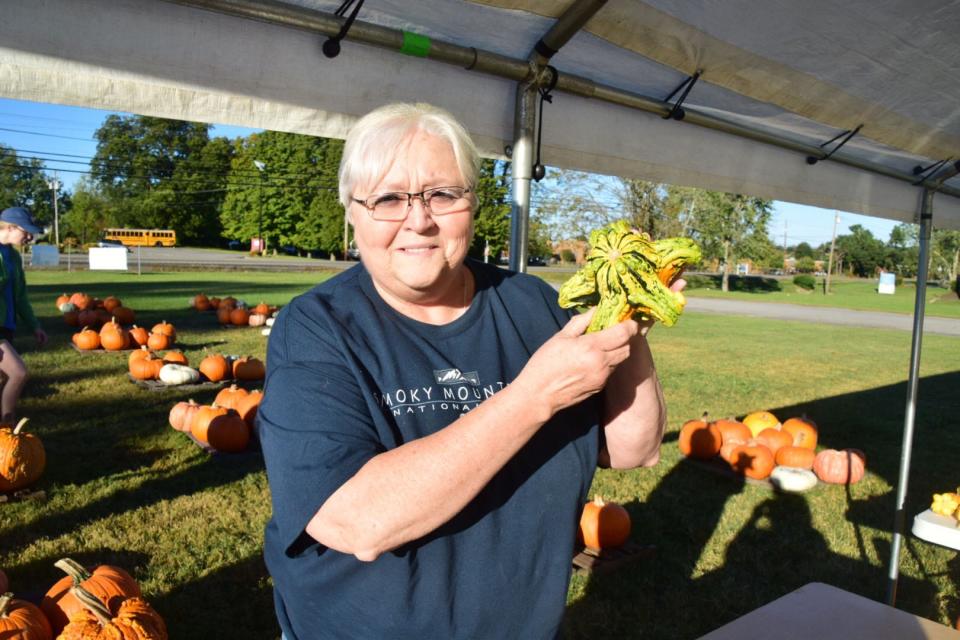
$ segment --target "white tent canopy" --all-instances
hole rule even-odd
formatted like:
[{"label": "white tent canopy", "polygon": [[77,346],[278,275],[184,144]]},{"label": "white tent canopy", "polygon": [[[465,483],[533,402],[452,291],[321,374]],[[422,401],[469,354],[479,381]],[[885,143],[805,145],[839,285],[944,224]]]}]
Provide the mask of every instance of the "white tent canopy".
[{"label": "white tent canopy", "polygon": [[[896,506],[888,600],[895,598],[917,391],[930,226],[960,230],[960,58],[956,53],[960,0],[724,0],[371,0],[363,5],[336,58],[326,59],[320,50],[327,37],[338,34],[353,8],[322,0],[0,0],[0,96],[342,138],[355,120],[377,105],[398,101],[427,101],[447,108],[463,121],[485,154],[501,157],[510,146],[514,162],[511,267],[523,268],[538,90],[555,77],[554,99],[543,111],[542,161],[549,165],[753,195],[921,224],[918,282],[901,467]],[[682,97],[685,119],[665,119]]]},{"label": "white tent canopy", "polygon": [[[912,185],[913,168],[960,157],[960,57],[953,55],[960,26],[960,8],[955,0],[808,0],[800,4],[739,0],[723,3],[681,0],[587,2],[602,7],[550,61],[561,77],[553,102],[544,108],[542,159],[548,165],[742,193],[904,221],[915,221],[921,188]],[[501,155],[513,139],[515,80],[387,50],[350,40],[375,26],[427,36],[434,58],[446,43],[503,57],[490,71],[522,70],[534,45],[574,2],[570,0],[417,0],[369,0],[362,8],[339,57],[327,60],[320,50],[340,3],[315,0],[284,2],[205,0],[177,3],[142,0],[50,0],[31,2],[6,1],[0,26],[0,96],[343,138],[352,121],[382,102],[426,100],[448,108],[465,123],[486,154]],[[686,121],[664,120],[659,113],[608,102],[604,95],[615,91],[655,110],[690,75],[702,71],[685,102]],[[960,230],[960,179],[953,178],[935,204],[934,225]],[[862,128],[830,160],[807,165],[805,153],[857,126]],[[703,120],[785,140],[792,149],[700,126]],[[425,38],[408,38],[407,51],[416,55]],[[260,21],[190,5],[259,16]],[[886,173],[860,170],[859,162]],[[828,153],[843,137],[819,150]]]}]

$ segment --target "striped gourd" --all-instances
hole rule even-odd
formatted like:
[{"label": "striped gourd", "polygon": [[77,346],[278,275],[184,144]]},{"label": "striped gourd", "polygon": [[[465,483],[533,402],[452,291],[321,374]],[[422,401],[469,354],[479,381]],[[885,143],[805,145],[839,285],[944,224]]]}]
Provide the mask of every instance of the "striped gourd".
[{"label": "striped gourd", "polygon": [[638,320],[655,319],[667,326],[675,324],[686,302],[682,293],[669,290],[670,284],[677,279],[685,266],[699,262],[701,255],[699,247],[689,238],[679,237],[652,241],[648,235],[634,232],[626,221],[618,221],[591,233],[590,238],[591,247],[586,257],[586,264],[559,289],[559,303],[561,307],[598,306],[587,332],[600,331],[634,315]]}]

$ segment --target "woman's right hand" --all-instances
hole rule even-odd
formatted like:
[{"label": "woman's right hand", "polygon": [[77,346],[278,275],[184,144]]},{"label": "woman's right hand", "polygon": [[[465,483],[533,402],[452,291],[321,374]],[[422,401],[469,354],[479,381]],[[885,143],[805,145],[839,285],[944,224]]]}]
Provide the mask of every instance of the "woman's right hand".
[{"label": "woman's right hand", "polygon": [[612,327],[595,333],[584,334],[594,313],[595,308],[570,319],[566,325],[534,353],[513,384],[529,389],[530,398],[542,400],[548,413],[544,421],[559,411],[575,404],[601,391],[615,368],[630,356],[630,341],[639,331],[639,324],[633,320],[626,320]]}]

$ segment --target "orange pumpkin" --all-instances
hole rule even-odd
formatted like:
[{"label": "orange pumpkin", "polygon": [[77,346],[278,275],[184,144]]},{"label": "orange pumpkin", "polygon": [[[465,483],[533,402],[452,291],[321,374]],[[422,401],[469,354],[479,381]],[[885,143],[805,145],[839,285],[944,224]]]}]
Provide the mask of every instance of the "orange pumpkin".
[{"label": "orange pumpkin", "polygon": [[65,293],[57,297],[56,302],[56,308],[59,310],[62,305],[70,302],[70,296]]},{"label": "orange pumpkin", "polygon": [[217,311],[217,318],[219,323],[225,325],[231,324],[231,313],[234,309],[234,307],[229,305],[223,304],[222,301]]},{"label": "orange pumpkin", "polygon": [[122,306],[122,302],[114,296],[107,296],[103,301],[103,307],[106,311],[111,312],[116,308]]},{"label": "orange pumpkin", "polygon": [[153,326],[150,333],[158,333],[166,335],[170,338],[171,343],[176,341],[176,330],[173,324],[163,321]]},{"label": "orange pumpkin", "polygon": [[8,638],[12,640],[50,640],[53,636],[50,624],[41,610],[35,605],[27,601],[13,598],[13,594],[0,590],[0,638]]},{"label": "orange pumpkin", "polygon": [[201,406],[192,400],[177,402],[171,409],[168,416],[170,426],[176,430],[190,433],[192,421]]},{"label": "orange pumpkin", "polygon": [[719,453],[722,443],[722,435],[715,425],[708,420],[708,414],[704,413],[701,419],[688,421],[684,423],[680,431],[678,442],[680,450],[685,456],[700,459],[711,459]]},{"label": "orange pumpkin", "polygon": [[199,311],[207,311],[210,307],[210,300],[205,294],[201,293],[194,297],[192,302],[192,306]]},{"label": "orange pumpkin", "polygon": [[750,438],[731,437],[725,441],[721,447],[719,454],[720,458],[729,463],[732,463],[731,456],[734,450],[741,445],[745,444]]},{"label": "orange pumpkin", "polygon": [[237,409],[237,406],[242,399],[250,394],[247,390],[234,384],[220,390],[217,394],[214,400],[214,404],[230,409]]},{"label": "orange pumpkin", "polygon": [[793,445],[810,449],[815,451],[818,438],[818,429],[815,423],[804,415],[801,417],[794,417],[785,421],[782,426],[782,430],[790,434],[793,440]]},{"label": "orange pumpkin", "polygon": [[774,456],[768,447],[755,440],[751,440],[735,448],[730,455],[730,463],[734,471],[754,479],[765,479],[770,475],[775,465]]},{"label": "orange pumpkin", "polygon": [[216,310],[219,308],[221,301],[222,300],[218,297],[209,297],[210,308]]},{"label": "orange pumpkin", "polygon": [[808,448],[790,445],[780,448],[775,455],[775,460],[778,465],[808,469],[812,469],[816,455],[814,451]]},{"label": "orange pumpkin", "polygon": [[73,303],[79,311],[85,310],[89,307],[91,307],[92,301],[91,297],[84,293],[80,292],[76,292],[70,296],[69,302]]},{"label": "orange pumpkin", "polygon": [[45,468],[46,461],[45,450],[41,441],[35,435],[23,432],[23,428],[28,419],[23,417],[16,426],[0,426],[0,492],[9,492],[28,486],[40,478]]},{"label": "orange pumpkin", "polygon": [[605,502],[602,497],[597,496],[585,505],[581,515],[579,526],[579,535],[586,546],[592,549],[599,550],[618,547],[624,544],[629,538],[631,530],[631,520],[628,512],[621,505],[611,502]]},{"label": "orange pumpkin", "polygon": [[151,332],[147,341],[147,345],[150,349],[158,351],[168,349],[172,344],[172,340],[168,334],[156,332]]},{"label": "orange pumpkin", "polygon": [[793,441],[791,436],[787,433],[773,428],[768,428],[761,431],[756,438],[759,442],[765,445],[770,449],[772,454],[775,456],[780,448],[791,445]]},{"label": "orange pumpkin", "polygon": [[732,439],[737,439],[744,442],[753,436],[749,428],[741,422],[731,419],[720,419],[714,422],[714,426],[719,430],[722,436],[723,443],[726,443]]},{"label": "orange pumpkin", "polygon": [[252,312],[256,314],[260,314],[266,316],[270,314],[271,310],[269,306],[265,303],[261,301],[261,302],[254,307],[253,308]]},{"label": "orange pumpkin", "polygon": [[134,361],[141,359],[146,358],[154,354],[149,348],[145,346],[141,346],[140,348],[132,351],[128,357],[128,368],[132,365]]},{"label": "orange pumpkin", "polygon": [[866,458],[863,452],[857,449],[849,449],[839,450],[829,449],[820,452],[816,455],[813,466],[813,471],[822,482],[837,484],[853,484],[861,480],[865,473]]},{"label": "orange pumpkin", "polygon": [[751,430],[752,437],[756,438],[762,430],[768,428],[779,429],[781,425],[780,421],[771,413],[767,411],[758,411],[749,414],[743,418],[742,422]]},{"label": "orange pumpkin", "polygon": [[134,324],[128,332],[130,336],[132,345],[143,346],[147,345],[149,334],[145,328],[138,326]]},{"label": "orange pumpkin", "polygon": [[133,597],[122,600],[116,608],[108,608],[94,595],[80,586],[73,586],[71,593],[81,605],[81,609],[70,616],[69,622],[56,640],[169,640],[164,620],[142,597]]},{"label": "orange pumpkin", "polygon": [[239,380],[262,380],[265,376],[265,367],[262,361],[253,357],[246,356],[237,359],[233,362],[232,369],[233,377]]},{"label": "orange pumpkin", "polygon": [[172,350],[173,351],[168,351],[163,355],[162,360],[166,363],[171,363],[187,365],[189,364],[188,359],[182,351]]},{"label": "orange pumpkin", "polygon": [[59,634],[66,625],[71,616],[85,608],[71,591],[71,587],[79,585],[92,594],[110,610],[117,610],[122,602],[128,598],[141,596],[140,587],[134,578],[122,568],[108,565],[99,565],[91,571],[69,558],[64,558],[57,561],[54,565],[68,574],[53,585],[43,597],[40,607],[47,617],[55,634]]},{"label": "orange pumpkin", "polygon": [[159,370],[164,364],[162,359],[156,357],[151,353],[144,357],[138,358],[129,363],[129,372],[131,376],[138,380],[151,380],[156,379],[159,374]]},{"label": "orange pumpkin", "polygon": [[98,332],[85,326],[84,329],[73,335],[73,341],[80,350],[92,350],[100,347],[100,337]]},{"label": "orange pumpkin", "polygon": [[256,417],[259,405],[263,397],[263,393],[259,390],[253,390],[244,397],[240,399],[235,408],[238,413],[244,420],[252,430],[255,430],[256,424]]},{"label": "orange pumpkin", "polygon": [[225,379],[230,376],[230,369],[226,360],[221,354],[212,354],[203,358],[198,368],[201,373],[210,381],[217,382]]},{"label": "orange pumpkin", "polygon": [[248,310],[243,308],[235,308],[230,313],[229,317],[231,325],[240,326],[247,326],[248,324],[250,315]]},{"label": "orange pumpkin", "polygon": [[191,425],[191,434],[199,441],[207,444],[218,451],[236,453],[243,451],[249,443],[250,435],[250,428],[235,410],[215,405],[209,406],[202,406],[195,415]]},{"label": "orange pumpkin", "polygon": [[238,302],[236,298],[232,296],[225,296],[220,301],[220,305],[223,306],[236,307]]},{"label": "orange pumpkin", "polygon": [[123,306],[117,306],[108,312],[122,324],[132,324],[135,320],[135,312],[130,308]]}]

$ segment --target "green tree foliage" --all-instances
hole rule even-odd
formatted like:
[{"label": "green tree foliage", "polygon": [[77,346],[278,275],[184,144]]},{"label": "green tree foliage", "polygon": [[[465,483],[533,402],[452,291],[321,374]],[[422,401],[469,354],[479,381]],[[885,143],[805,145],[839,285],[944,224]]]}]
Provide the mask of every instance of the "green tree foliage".
[{"label": "green tree foliage", "polygon": [[109,115],[95,134],[98,144],[91,166],[91,174],[99,193],[111,203],[105,223],[112,227],[171,228],[177,231],[179,241],[186,244],[212,244],[220,238],[219,214],[224,195],[226,174],[233,151],[231,144],[224,138],[211,140],[208,134],[211,125],[143,116]]},{"label": "green tree foliage", "polygon": [[836,245],[842,254],[845,263],[854,274],[861,277],[872,277],[876,271],[883,263],[886,252],[886,247],[882,241],[874,237],[869,230],[860,225],[854,225],[850,227],[851,234],[837,236]]},{"label": "green tree foliage", "polygon": [[512,165],[508,162],[485,159],[481,163],[476,189],[476,194],[478,206],[474,218],[474,235],[469,254],[478,259],[483,259],[485,245],[489,244],[490,256],[493,261],[503,252],[509,250],[511,209],[509,178]]},{"label": "green tree foliage", "polygon": [[817,258],[815,250],[806,242],[801,242],[794,247],[793,254],[796,259],[808,258],[812,260]]},{"label": "green tree foliage", "polygon": [[86,178],[81,180],[75,189],[70,207],[61,217],[61,240],[67,237],[73,237],[81,245],[95,241],[98,237],[101,229],[110,226],[109,222],[113,217],[111,210],[112,205],[109,199],[99,192],[95,183]]},{"label": "green tree foliage", "polygon": [[[224,237],[245,240],[257,237],[261,224],[268,250],[291,245],[301,250],[342,251],[344,210],[339,203],[336,177],[343,146],[342,141],[290,133],[265,131],[240,140],[233,157],[228,181],[228,190],[221,216]],[[263,164],[263,170],[258,170],[255,161]]]},{"label": "green tree foliage", "polygon": [[693,218],[693,233],[700,243],[705,259],[719,259],[722,269],[722,291],[728,291],[730,267],[738,259],[759,257],[752,254],[759,244],[758,240],[767,236],[767,227],[771,214],[772,201],[739,194],[732,194],[721,192],[704,192],[702,206],[698,207]]},{"label": "green tree foliage", "polygon": [[[54,217],[53,200],[53,193],[48,184],[51,178],[44,170],[42,162],[35,158],[19,158],[14,149],[0,144],[0,209],[15,206],[21,206],[29,209],[38,223],[44,226],[52,226]],[[69,193],[60,192],[59,207],[69,207]]]}]

